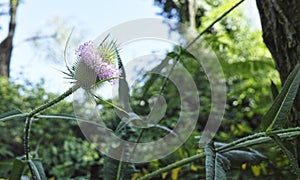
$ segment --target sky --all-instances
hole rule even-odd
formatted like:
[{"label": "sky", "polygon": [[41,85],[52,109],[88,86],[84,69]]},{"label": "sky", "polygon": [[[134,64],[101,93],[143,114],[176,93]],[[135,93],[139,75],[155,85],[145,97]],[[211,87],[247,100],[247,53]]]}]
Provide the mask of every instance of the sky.
[{"label": "sky", "polygon": [[[71,86],[64,78],[65,76],[56,69],[66,70],[63,64],[51,61],[41,58],[40,53],[35,50],[31,43],[20,43],[25,39],[33,36],[36,32],[44,30],[47,26],[47,22],[51,21],[55,17],[59,17],[69,21],[70,23],[74,25],[75,30],[83,29],[85,40],[93,40],[101,33],[121,23],[142,18],[162,18],[156,14],[161,11],[159,8],[153,5],[153,0],[105,0],[87,0],[83,1],[65,0],[23,0],[18,9],[16,34],[14,42],[15,46],[13,53],[11,67],[11,78],[17,82],[22,83],[25,79],[33,83],[39,82],[41,78],[45,78],[45,86],[48,91],[57,93],[61,93]],[[258,14],[255,5],[254,0],[248,0],[242,7],[248,16],[250,25],[251,23],[254,28],[259,28]],[[0,23],[4,23],[1,19]],[[3,33],[0,37],[2,39]],[[137,53],[136,50],[133,54]]]},{"label": "sky", "polygon": [[66,0],[61,1],[55,0],[50,1],[48,0],[43,1],[37,0],[23,0],[18,10],[16,35],[14,44],[16,45],[13,52],[11,67],[11,77],[18,82],[20,82],[26,79],[30,82],[34,83],[38,82],[41,78],[45,78],[45,85],[48,91],[60,93],[66,90],[70,85],[64,78],[65,76],[56,69],[66,70],[63,64],[51,61],[45,59],[41,59],[40,53],[35,51],[33,48],[32,43],[19,43],[25,39],[32,36],[37,32],[47,28],[47,22],[51,21],[54,17],[60,17],[69,21],[71,21],[70,24],[74,25],[75,30],[79,30],[83,29],[86,34],[84,34],[86,41],[95,39],[102,32],[112,27],[124,22],[140,18],[150,18],[159,17],[155,14],[160,10],[154,6],[152,0],[132,0],[128,1],[120,0],[112,0],[108,1],[98,0],[76,1]]}]

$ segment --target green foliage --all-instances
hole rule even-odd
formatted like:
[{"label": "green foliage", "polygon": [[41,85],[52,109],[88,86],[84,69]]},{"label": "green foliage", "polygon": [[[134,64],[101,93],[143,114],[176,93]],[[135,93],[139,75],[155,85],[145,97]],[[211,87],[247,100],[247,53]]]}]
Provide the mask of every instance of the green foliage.
[{"label": "green foliage", "polygon": [[118,179],[126,180],[130,180],[133,174],[137,172],[134,165],[132,164],[116,160],[106,156],[104,156],[103,169],[103,176],[105,180]]},{"label": "green foliage", "polygon": [[292,168],[294,172],[297,176],[299,179],[300,177],[300,169],[296,159],[293,153],[292,154],[288,148],[287,149],[288,145],[287,147],[276,134],[274,134],[270,136],[273,138],[273,139],[282,150],[285,154],[289,160],[291,168]]},{"label": "green foliage", "polygon": [[[44,104],[48,104],[56,95],[47,92],[43,87],[43,83],[35,85],[19,85],[0,77],[0,126],[1,130],[0,141],[4,146],[0,148],[1,166],[11,166],[12,172],[11,179],[19,179],[23,175],[37,179],[55,178],[70,179],[74,178],[105,179],[147,179],[160,176],[161,179],[204,179],[206,174],[206,179],[222,179],[226,178],[245,179],[265,178],[273,176],[294,178],[296,174],[299,178],[299,168],[291,149],[291,140],[300,135],[299,127],[283,129],[299,86],[300,66],[297,65],[273,103],[270,85],[272,86],[273,94],[277,94],[276,87],[280,85],[279,79],[270,55],[260,38],[261,33],[257,31],[252,31],[243,19],[243,15],[239,10],[222,20],[206,34],[205,38],[218,57],[225,73],[228,88],[226,112],[223,123],[214,140],[225,143],[213,142],[203,150],[197,147],[198,143],[195,137],[199,137],[206,123],[211,107],[211,90],[205,72],[195,57],[181,47],[174,47],[174,52],[169,52],[166,56],[154,70],[158,72],[171,70],[168,64],[180,63],[188,70],[196,84],[201,104],[197,126],[188,140],[179,148],[167,157],[145,164],[130,164],[104,156],[89,142],[85,140],[74,120],[73,112],[70,102],[63,101],[50,108],[46,108],[41,115],[33,114],[34,119],[32,123],[30,139],[31,157],[26,161],[17,157],[22,155],[23,122],[31,110]],[[124,75],[119,82],[120,108],[97,97],[97,103],[102,104],[103,120],[111,131],[121,138],[135,142],[147,142],[155,140],[173,132],[180,114],[180,103],[179,94],[174,84],[156,74],[147,75],[140,77],[140,81],[132,91],[129,99],[130,93],[121,59],[117,54]],[[215,1],[205,0],[198,4],[196,9],[196,28],[200,31],[206,27],[223,12],[233,5],[235,1]],[[167,103],[167,110],[162,120],[156,125],[146,130],[132,126],[132,121],[141,122],[135,113],[142,115],[148,115],[151,110],[151,98],[155,94],[163,95]],[[189,24],[188,4],[181,0],[154,0],[163,10],[162,15],[169,18],[174,18],[183,23]],[[9,170],[0,168],[0,176],[8,178]],[[254,133],[260,124],[265,132]],[[122,116],[118,118],[112,107],[115,107]],[[290,173],[289,162],[293,167],[294,174]],[[279,152],[278,147],[284,152],[285,157]],[[261,168],[263,173],[258,172],[257,167]],[[274,140],[278,146],[273,147]],[[181,75],[182,81],[186,77]],[[249,147],[254,146],[255,150]],[[188,36],[186,41],[190,40]]]},{"label": "green foliage", "polygon": [[117,179],[118,173],[119,164],[121,163],[121,162],[114,159],[108,157],[104,157],[104,170],[103,168],[104,172],[103,175],[105,180],[116,179]]},{"label": "green foliage", "polygon": [[32,172],[33,179],[41,180],[45,180],[47,179],[45,174],[43,166],[40,160],[38,159],[32,159],[28,161],[29,167],[31,170],[31,174]]},{"label": "green foliage", "polygon": [[[227,78],[228,92],[228,100],[226,113],[221,130],[217,135],[216,139],[227,142],[234,139],[234,137],[241,137],[254,132],[259,126],[261,117],[267,112],[271,104],[272,96],[270,86],[272,81],[273,85],[272,91],[275,87],[280,85],[279,75],[275,68],[271,57],[261,38],[261,32],[251,30],[243,19],[242,11],[236,11],[227,17],[211,29],[210,33],[205,34],[205,38],[209,43],[218,56],[224,71]],[[163,10],[162,15],[168,18],[177,18],[180,22],[188,24],[188,19],[184,17],[185,13],[181,13],[182,8],[187,8],[187,4],[179,0],[170,0],[166,1],[155,1]],[[206,13],[206,16],[202,16],[199,20],[200,24],[199,29],[201,30],[205,28],[223,12],[234,4],[234,1],[226,1],[220,2],[218,1],[212,10]],[[282,173],[289,176],[289,170],[283,167],[285,162],[278,166],[281,168],[280,173],[272,163],[268,163],[268,171],[264,171],[264,174],[259,174],[252,169],[253,174],[243,176],[240,163],[240,169],[232,169],[230,173],[232,176],[234,171],[241,172],[237,177],[261,176]],[[239,151],[231,151],[231,157],[237,157],[237,160],[245,160],[245,162],[253,161],[252,157],[257,157],[261,160],[267,158],[261,158],[257,151],[253,152]],[[266,156],[274,160],[281,155],[278,151],[271,146],[265,146],[261,145],[256,147],[266,153]],[[192,72],[199,72],[199,67],[191,66],[187,68]],[[187,64],[193,64],[192,59],[184,58],[189,60]],[[204,7],[208,1],[203,1],[200,3]],[[207,104],[203,110],[210,109]],[[155,77],[157,83],[159,83],[159,78]],[[209,89],[204,92],[209,95]],[[283,157],[281,163],[287,160]],[[237,156],[240,152],[244,156]],[[284,115],[287,116],[289,112],[285,112]],[[153,77],[150,83],[153,84]],[[199,94],[204,93],[199,90]],[[201,114],[205,113],[205,111],[201,111]],[[260,166],[265,168],[265,164]],[[280,124],[278,127],[283,128]]]},{"label": "green foliage", "polygon": [[[55,117],[57,118],[46,117],[34,120],[32,124],[30,139],[31,155],[35,158],[39,158],[44,166],[47,177],[67,177],[78,176],[75,174],[83,174],[86,176],[91,174],[91,168],[82,168],[88,164],[89,167],[96,166],[100,158],[88,153],[95,151],[86,140],[82,140],[83,136],[75,121],[66,119],[61,117]],[[24,116],[24,112],[28,113],[31,110],[47,102],[55,97],[56,95],[52,93],[47,93],[43,86],[43,80],[40,84],[33,85],[29,83],[21,85],[10,82],[7,78],[1,77],[0,80],[0,99],[0,111],[1,117],[0,128],[2,133],[0,135],[0,143],[4,145],[0,149],[0,155],[1,163],[6,164],[5,168],[1,166],[0,177],[7,177],[13,167],[13,163],[15,158],[23,155],[23,141]],[[50,109],[45,110],[44,114],[73,115],[73,109],[71,103],[66,101],[62,101]],[[73,154],[77,160],[76,161],[70,160],[70,149],[64,147],[69,141],[73,142],[72,146],[76,145],[77,153]],[[31,162],[32,167],[40,167],[36,161]],[[79,160],[84,157],[82,154],[89,157],[84,160]],[[24,173],[28,175],[28,169],[24,168]],[[67,162],[71,162],[68,166],[64,166]],[[14,117],[11,119],[4,118],[4,117]],[[74,168],[73,166],[78,166],[78,168]]]},{"label": "green foliage", "polygon": [[52,146],[48,149],[39,154],[41,157],[45,157],[42,162],[49,167],[51,167],[49,174],[51,174],[51,176],[68,178],[77,177],[91,177],[92,167],[98,167],[99,169],[93,171],[94,173],[94,177],[99,177],[100,175],[101,160],[101,156],[94,146],[90,144],[90,142],[73,137],[68,137],[63,143],[63,145],[59,146]]},{"label": "green foliage", "polygon": [[[236,150],[232,150],[225,152],[220,153],[215,151],[213,147],[212,146],[208,146],[205,148],[206,160],[205,166],[206,170],[206,179],[226,179],[227,173],[230,169],[231,168],[236,167],[240,167],[244,164],[252,165],[256,165],[260,163],[264,160],[267,160],[267,158],[259,152],[249,148],[247,148]],[[227,145],[223,143],[216,143],[215,141],[214,146],[218,148],[219,148]]]},{"label": "green foliage", "polygon": [[26,163],[27,165],[26,161],[25,161],[20,158],[16,158],[13,163],[12,172],[10,177],[8,178],[11,180],[17,180],[21,179],[21,177],[23,173]]},{"label": "green foliage", "polygon": [[284,85],[280,94],[276,97],[272,106],[269,110],[265,115],[261,124],[261,127],[263,131],[267,130],[268,131],[275,129],[284,127],[288,119],[288,116],[290,112],[295,98],[299,88],[300,80],[300,64],[298,64],[290,74],[287,79]]},{"label": "green foliage", "polygon": [[219,154],[214,152],[214,150],[211,146],[207,146],[205,149],[206,159],[206,180],[219,180],[223,179],[226,180],[226,174],[225,170],[229,170],[228,169],[230,165],[230,161],[225,157]]}]

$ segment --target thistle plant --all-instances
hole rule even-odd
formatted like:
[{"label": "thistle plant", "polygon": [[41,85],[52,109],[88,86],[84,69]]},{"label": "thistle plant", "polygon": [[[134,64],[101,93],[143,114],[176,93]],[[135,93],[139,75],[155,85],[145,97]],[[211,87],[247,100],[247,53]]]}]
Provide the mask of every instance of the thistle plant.
[{"label": "thistle plant", "polygon": [[[117,67],[117,55],[118,51],[115,41],[107,42],[108,35],[99,46],[94,45],[93,41],[89,41],[80,46],[75,52],[77,56],[77,60],[71,68],[69,68],[66,62],[66,66],[69,72],[62,72],[67,75],[69,79],[76,80],[71,83],[75,83],[75,85],[59,96],[35,109],[28,113],[18,114],[21,112],[11,115],[9,112],[9,116],[5,116],[0,119],[0,122],[15,118],[20,118],[25,119],[24,140],[24,157],[18,158],[16,160],[16,164],[13,168],[13,173],[16,173],[18,175],[13,174],[12,179],[20,179],[25,166],[24,164],[28,164],[28,167],[32,175],[32,179],[46,179],[46,176],[44,172],[43,167],[40,161],[31,157],[29,143],[32,120],[39,118],[58,118],[69,119],[71,117],[39,115],[44,111],[49,108],[63,100],[70,95],[80,88],[84,89],[91,93],[90,89],[98,86],[107,81],[114,83],[117,78],[121,75],[121,71]],[[119,108],[111,103],[107,102],[114,107]],[[65,50],[65,63],[66,61],[66,49]],[[70,36],[66,44],[66,48],[68,44]],[[101,100],[106,101],[98,97],[95,97]],[[79,119],[73,118],[74,121]]]},{"label": "thistle plant", "polygon": [[[300,135],[300,127],[287,127],[282,125],[289,121],[287,117],[292,107],[292,104],[299,88],[300,80],[300,64],[298,64],[291,73],[278,96],[275,99],[273,104],[262,120],[260,132],[241,138],[227,144],[215,142],[210,143],[199,153],[173,162],[164,167],[160,167],[152,172],[147,171],[147,173],[141,174],[137,177],[142,180],[156,178],[162,174],[175,168],[182,167],[188,163],[195,162],[199,159],[206,157],[205,165],[206,171],[206,180],[217,179],[226,179],[226,174],[232,164],[237,161],[255,164],[268,158],[249,147],[256,145],[275,142],[285,154],[291,165],[291,171],[300,179],[300,169],[293,154],[285,146],[282,140],[293,140]],[[91,93],[90,89],[98,86],[107,81],[113,84],[117,78],[120,78],[122,72],[117,65],[119,62],[118,47],[115,41],[109,41],[107,36],[98,46],[92,41],[88,41],[78,47],[75,52],[77,56],[77,60],[72,67],[67,67],[68,72],[64,72],[69,78],[73,80],[74,86],[52,100],[44,104],[28,113],[21,112],[0,116],[0,122],[11,120],[16,118],[25,120],[24,139],[24,150],[25,156],[21,158],[17,158],[13,166],[11,179],[21,179],[26,163],[29,168],[33,179],[47,179],[41,161],[32,158],[30,152],[29,141],[30,129],[33,119],[43,118],[52,119],[54,118],[79,120],[75,117],[56,115],[41,115],[43,111],[58,103],[73,93],[81,87]],[[105,179],[127,179],[132,177],[126,177],[127,173],[131,176],[136,172],[135,165],[108,158],[104,161],[103,175],[108,174],[112,176]],[[238,4],[225,13],[202,32],[186,47],[186,49],[213,26],[236,7],[244,1],[241,0]],[[120,123],[116,130],[120,129],[128,125]],[[123,88],[128,90],[126,80],[124,77]],[[143,135],[143,130],[136,139],[138,143]],[[126,112],[110,102],[110,105],[126,113]],[[182,54],[178,53],[174,59],[179,60]],[[119,134],[131,135],[125,131]],[[126,101],[129,98],[122,98]],[[129,170],[134,168],[134,172]],[[123,102],[124,104],[130,102]]]},{"label": "thistle plant", "polygon": [[103,40],[103,41],[100,45],[96,46],[94,42],[88,41],[78,47],[75,52],[77,56],[77,60],[72,68],[68,68],[69,73],[65,73],[70,77],[68,78],[74,79],[77,84],[86,89],[89,88],[99,81],[104,81],[108,80],[110,83],[114,83],[116,79],[121,75],[121,71],[117,68],[117,53],[118,49],[115,41],[106,42],[108,37]]}]

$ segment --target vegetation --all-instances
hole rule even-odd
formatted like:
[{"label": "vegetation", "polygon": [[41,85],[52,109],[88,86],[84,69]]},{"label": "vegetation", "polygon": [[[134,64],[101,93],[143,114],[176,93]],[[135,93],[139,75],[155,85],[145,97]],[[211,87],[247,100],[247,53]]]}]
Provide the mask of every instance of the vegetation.
[{"label": "vegetation", "polygon": [[[83,79],[78,83],[79,64],[69,67],[66,73],[76,82],[68,91],[60,95],[49,93],[43,88],[43,81],[35,85],[30,84],[20,85],[10,81],[7,77],[0,77],[0,126],[1,130],[0,139],[1,144],[0,151],[0,177],[12,179],[20,179],[22,175],[35,179],[150,179],[277,179],[285,178],[292,179],[300,178],[300,169],[294,149],[297,144],[295,140],[300,134],[300,127],[295,124],[291,112],[298,108],[293,104],[298,92],[300,80],[300,64],[295,65],[288,74],[282,84],[280,78],[281,73],[277,71],[271,55],[262,40],[262,33],[257,30],[251,30],[241,11],[231,9],[235,4],[230,1],[213,1],[207,0],[193,6],[185,1],[169,0],[163,1],[155,0],[156,4],[162,8],[162,15],[166,18],[173,18],[197,30],[200,36],[206,40],[216,54],[223,69],[226,80],[226,107],[221,126],[211,142],[204,147],[200,146],[199,139],[202,135],[210,113],[212,104],[210,83],[204,69],[194,56],[190,54],[186,48],[177,46],[153,69],[161,71],[170,70],[168,65],[182,64],[191,75],[195,83],[201,106],[196,111],[198,115],[196,127],[184,144],[168,156],[145,163],[135,163],[116,160],[109,157],[99,151],[97,145],[88,141],[82,133],[77,123],[83,121],[76,118],[71,102],[64,99],[77,90],[82,84]],[[129,141],[141,143],[150,142],[171,133],[178,135],[174,130],[181,110],[181,102],[179,98],[173,98],[180,96],[175,84],[164,77],[154,74],[142,76],[129,93],[125,73],[120,56],[112,43],[108,51],[114,51],[112,58],[117,58],[123,73],[119,81],[119,86],[121,93],[119,98],[120,104],[113,104],[96,95],[95,99],[107,128],[121,138]],[[146,129],[138,128],[139,125],[128,123],[134,120],[133,111],[143,116],[149,115],[152,109],[151,99],[153,94],[161,94],[168,105],[162,121],[156,126]],[[124,153],[121,158],[130,158],[131,154]],[[87,83],[83,88],[92,94]],[[193,42],[186,33],[186,41]],[[97,82],[98,85],[112,78]],[[127,96],[130,92],[130,102]],[[194,39],[195,44],[200,40]],[[158,106],[157,101],[153,105]],[[224,12],[226,17],[221,16]]]}]

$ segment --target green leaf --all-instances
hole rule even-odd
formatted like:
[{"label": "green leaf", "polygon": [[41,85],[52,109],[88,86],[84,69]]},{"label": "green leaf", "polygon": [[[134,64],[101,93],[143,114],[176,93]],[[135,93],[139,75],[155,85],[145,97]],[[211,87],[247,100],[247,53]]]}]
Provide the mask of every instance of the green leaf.
[{"label": "green leaf", "polygon": [[41,180],[45,180],[47,179],[45,173],[44,169],[40,160],[38,159],[32,159],[28,161],[30,169],[31,169],[32,177],[33,175],[34,179]]},{"label": "green leaf", "polygon": [[220,153],[216,153],[217,158],[219,163],[221,164],[223,169],[227,171],[230,170],[231,164],[230,160],[226,157],[224,156]]},{"label": "green leaf", "polygon": [[[71,115],[61,114],[52,114],[48,115],[38,115],[35,117],[42,119],[60,119],[71,120],[75,121],[79,120],[80,121],[80,119],[79,119],[76,117]],[[82,121],[86,121],[84,120],[82,120]]]},{"label": "green leaf", "polygon": [[[178,56],[175,52],[170,52],[172,53],[168,53],[166,57],[161,61],[162,62],[150,71],[153,72],[161,72],[163,68],[165,68],[168,64],[170,60],[170,59],[175,58]],[[147,94],[149,89],[150,89],[151,86],[153,86],[154,82],[158,79],[160,75],[155,73],[154,73],[152,74],[151,75],[151,76],[149,80],[147,80],[143,88],[145,90],[143,94],[143,97],[141,98],[145,99],[146,94]]]},{"label": "green leaf", "polygon": [[178,56],[183,58],[187,58],[195,60],[197,60],[197,59],[194,55],[190,53],[191,52],[187,50],[183,48],[182,48],[179,55]]},{"label": "green leaf", "polygon": [[[266,160],[268,158],[259,152],[251,148],[240,148],[238,149],[232,150],[220,153],[222,155],[228,159],[232,165],[237,166],[239,166],[245,163],[253,165],[256,165],[260,163],[261,161]],[[218,148],[227,145],[226,143],[214,142],[215,147]]]},{"label": "green leaf", "polygon": [[6,160],[1,160],[0,163],[0,174],[7,174],[11,173],[13,164],[13,161],[10,159]]},{"label": "green leaf", "polygon": [[0,119],[6,117],[13,115],[19,114],[23,113],[19,110],[13,110],[11,111],[10,111],[0,114]]},{"label": "green leaf", "polygon": [[137,172],[133,164],[130,164],[123,162],[120,163],[120,161],[113,159],[109,157],[105,156],[104,158],[103,169],[104,173],[103,171],[104,180],[109,180],[116,179],[121,180],[119,179],[126,180],[130,180],[133,173]]},{"label": "green leaf", "polygon": [[8,150],[5,146],[1,146],[3,147],[0,147],[0,156],[4,157],[7,156],[14,157],[14,156],[13,152],[9,149]]},{"label": "green leaf", "polygon": [[[124,66],[123,66],[121,58],[117,50],[116,52],[118,59],[119,65],[121,69],[122,75],[120,79],[119,80],[119,90],[118,88],[119,94],[119,99],[120,107],[127,112],[132,112],[132,110],[130,104],[129,88],[128,83],[126,79],[126,74]],[[127,114],[124,114],[125,117],[127,117]]]},{"label": "green leaf", "polygon": [[261,130],[264,131],[269,131],[283,126],[286,122],[294,101],[296,95],[299,87],[300,79],[300,64],[297,64],[293,71],[291,72],[286,81],[281,91],[274,101],[274,102],[269,110],[264,116],[261,125]]},{"label": "green leaf", "polygon": [[257,165],[258,164],[262,161],[267,159],[266,157],[257,151],[250,149],[252,150],[246,151],[248,150],[233,150],[226,152],[222,153],[222,155],[223,155],[230,160],[231,164],[239,166],[245,163],[253,165]]},{"label": "green leaf", "polygon": [[65,120],[76,121],[82,123],[93,124],[97,126],[101,126],[101,127],[106,129],[108,131],[112,131],[112,130],[108,128],[104,125],[97,123],[93,121],[80,118],[70,115],[60,114],[56,114],[54,115],[37,115],[36,117],[40,119],[61,119]]},{"label": "green leaf", "polygon": [[149,127],[153,127],[158,128],[167,132],[170,134],[172,134],[176,137],[180,137],[176,134],[176,132],[166,126],[155,124],[149,124]]},{"label": "green leaf", "polygon": [[291,168],[292,168],[294,173],[296,174],[299,179],[300,177],[300,169],[296,159],[292,152],[289,151],[289,150],[284,144],[281,140],[279,136],[275,134],[273,134],[269,136],[277,143],[277,144],[285,154],[289,160]]},{"label": "green leaf", "polygon": [[216,153],[215,164],[215,178],[213,179],[218,180],[225,180],[227,179],[226,174],[226,170],[228,170],[230,166],[230,161],[225,157],[218,153]]},{"label": "green leaf", "polygon": [[100,101],[108,105],[113,107],[121,112],[125,113],[127,116],[128,114],[125,110],[120,107],[117,106],[119,105],[117,105],[112,102],[110,102],[104,99],[99,96],[96,95],[92,93],[91,94]]},{"label": "green leaf", "polygon": [[215,168],[214,170],[215,164],[215,154],[212,148],[213,147],[208,146],[205,148],[206,160],[205,164],[206,170],[206,180],[213,180],[215,175],[214,176]]},{"label": "green leaf", "polygon": [[10,111],[0,114],[0,122],[3,122],[8,120],[18,118],[27,116],[25,115],[27,114],[23,114],[20,110],[14,110]]},{"label": "green leaf", "polygon": [[225,157],[218,153],[216,154],[211,146],[207,146],[205,147],[206,161],[206,165],[205,163],[206,169],[206,180],[226,180],[226,174],[225,170],[231,165],[228,164],[230,164],[229,160]]},{"label": "green leaf", "polygon": [[276,85],[275,84],[271,79],[271,87],[272,95],[273,99],[277,99],[276,98],[279,93],[279,92]]},{"label": "green leaf", "polygon": [[[240,75],[244,77],[253,77],[253,74],[259,73],[263,71],[263,72],[267,72],[270,71],[274,69],[274,63],[271,61],[266,61],[259,59],[256,60],[240,61],[229,62],[227,61],[221,61],[222,66],[225,73],[226,74],[232,76],[236,73],[236,71],[240,72]],[[254,78],[258,78],[263,77],[265,78],[265,76],[258,76]],[[256,82],[259,83],[261,82]]]},{"label": "green leaf", "polygon": [[13,163],[12,171],[11,172],[11,177],[10,175],[9,180],[20,180],[23,173],[24,169],[27,164],[26,161],[25,161],[20,158],[16,158]]},{"label": "green leaf", "polygon": [[92,85],[92,88],[100,86],[102,83],[112,80],[120,78],[118,77],[110,77],[112,78],[108,78],[101,80],[97,81],[96,83]]},{"label": "green leaf", "polygon": [[116,160],[108,157],[106,155],[104,158],[103,169],[104,173],[103,171],[104,180],[116,179],[117,175],[117,173],[119,161]]}]

